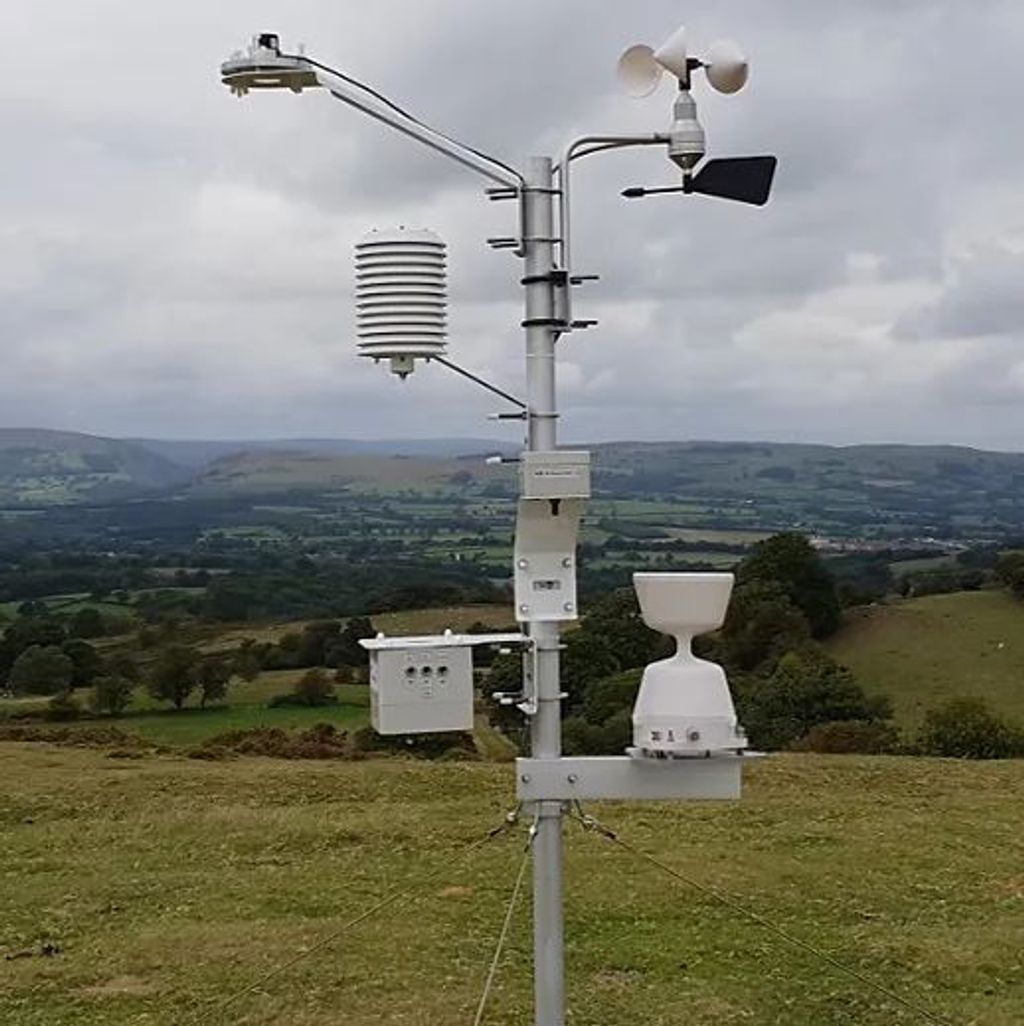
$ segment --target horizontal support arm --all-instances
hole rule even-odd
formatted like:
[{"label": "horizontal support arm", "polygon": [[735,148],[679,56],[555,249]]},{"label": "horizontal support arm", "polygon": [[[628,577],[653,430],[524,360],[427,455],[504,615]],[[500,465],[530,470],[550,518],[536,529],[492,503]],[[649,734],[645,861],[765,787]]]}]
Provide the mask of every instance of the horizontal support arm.
[{"label": "horizontal support arm", "polygon": [[705,758],[657,759],[627,756],[576,757],[552,759],[520,758],[516,760],[517,796],[520,801],[563,800],[622,800],[693,799],[724,800],[740,798],[742,764],[750,757],[731,754],[723,754]]},{"label": "horizontal support arm", "polygon": [[433,129],[410,117],[403,117],[376,100],[338,75],[317,66],[315,72],[318,83],[336,98],[481,175],[499,184],[519,191],[523,183],[522,177],[516,172]]},{"label": "horizontal support arm", "polygon": [[560,253],[562,269],[572,275],[571,238],[571,165],[573,161],[592,154],[609,150],[663,144],[669,141],[668,135],[661,133],[650,133],[638,135],[589,135],[578,138],[568,145],[557,165],[560,187],[559,218]]}]

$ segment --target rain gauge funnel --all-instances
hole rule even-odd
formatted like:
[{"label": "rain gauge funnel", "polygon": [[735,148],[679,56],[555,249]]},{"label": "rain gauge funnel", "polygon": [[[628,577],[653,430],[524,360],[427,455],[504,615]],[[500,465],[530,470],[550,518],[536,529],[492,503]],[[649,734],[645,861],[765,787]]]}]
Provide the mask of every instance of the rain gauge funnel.
[{"label": "rain gauge funnel", "polygon": [[748,743],[738,722],[725,674],[720,665],[695,657],[690,649],[693,637],[719,628],[724,620],[734,580],[731,573],[635,573],[633,578],[642,616],[648,627],[676,638],[677,651],[672,657],[646,666],[633,715],[634,746],[636,754],[658,758],[696,756],[742,750]]}]

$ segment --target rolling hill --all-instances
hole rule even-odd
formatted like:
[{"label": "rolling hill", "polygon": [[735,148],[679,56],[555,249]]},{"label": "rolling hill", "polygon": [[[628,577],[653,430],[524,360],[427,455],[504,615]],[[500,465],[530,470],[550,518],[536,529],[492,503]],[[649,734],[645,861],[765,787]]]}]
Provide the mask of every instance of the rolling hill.
[{"label": "rolling hill", "polygon": [[711,503],[745,500],[756,506],[765,521],[779,508],[806,515],[806,528],[828,532],[832,524],[883,523],[891,534],[948,533],[950,529],[1015,529],[1024,526],[1024,454],[985,451],[953,446],[883,445],[828,446],[799,444],[698,442],[676,443],[617,442],[595,446],[595,486],[606,494],[628,496],[670,494],[679,497],[695,497]]},{"label": "rolling hill", "polygon": [[51,506],[93,501],[112,501],[178,485],[188,479],[190,473],[187,469],[144,447],[126,441],[70,432],[39,429],[0,428],[0,505],[11,507]]},{"label": "rolling hill", "polygon": [[399,439],[347,439],[313,438],[259,440],[169,440],[140,438],[126,440],[148,449],[178,464],[195,469],[200,469],[218,460],[244,452],[252,453],[269,452],[303,454],[314,453],[327,456],[372,456],[381,457],[404,456],[434,459],[446,459],[484,453],[513,453],[517,447],[493,439],[463,438]]},{"label": "rolling hill", "polygon": [[322,492],[343,489],[359,492],[391,493],[411,489],[417,491],[453,490],[470,483],[479,484],[502,479],[512,482],[508,468],[490,466],[482,459],[441,459],[437,458],[367,455],[345,455],[317,452],[258,450],[226,455],[214,461],[197,474],[187,489],[190,495],[205,497],[314,490]]},{"label": "rolling hill", "polygon": [[[685,505],[702,523],[765,530],[795,529],[828,535],[885,538],[967,537],[980,539],[1024,532],[1024,455],[948,446],[873,445],[834,447],[814,444],[693,442],[618,442],[593,445],[594,497],[615,500],[639,499]],[[312,495],[341,488],[354,492],[437,491],[451,485],[475,490],[502,480],[512,487],[512,470],[486,466],[483,454],[513,449],[484,439],[365,440],[317,439],[251,442],[120,440],[46,430],[0,429],[0,505],[42,506],[134,498],[157,489],[180,488],[182,497],[268,494],[306,491]]]},{"label": "rolling hill", "polygon": [[1024,725],[1024,604],[1002,591],[976,591],[928,596],[852,610],[847,625],[825,645],[832,655],[851,669],[868,692],[886,694],[893,703],[895,719],[902,726],[917,726],[927,710],[952,697],[982,697],[993,710]]}]

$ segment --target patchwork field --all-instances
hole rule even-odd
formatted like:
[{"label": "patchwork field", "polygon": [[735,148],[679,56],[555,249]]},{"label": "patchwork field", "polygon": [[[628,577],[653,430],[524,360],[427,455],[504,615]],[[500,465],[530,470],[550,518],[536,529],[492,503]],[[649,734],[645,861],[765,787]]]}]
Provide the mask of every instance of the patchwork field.
[{"label": "patchwork field", "polygon": [[983,697],[998,713],[1024,723],[1024,604],[1002,591],[977,591],[928,596],[852,611],[848,625],[826,645],[832,655],[850,667],[867,690],[888,695],[893,703],[896,721],[905,726],[918,725],[926,710],[953,696]]},{"label": "patchwork field", "polygon": [[[98,752],[0,744],[0,844],[5,886],[0,889],[0,1022],[29,1026],[196,1026],[203,1023],[291,1026],[470,1023],[525,836],[497,838],[467,859],[463,848],[500,821],[511,800],[511,769],[492,765],[395,761],[306,763],[251,759],[212,763],[165,757],[120,761]],[[607,806],[596,809],[622,836],[706,887],[712,887],[952,1024],[1019,1026],[1024,1000],[1022,859],[1024,764],[784,755],[751,766],[740,804]],[[571,1021],[577,1026],[619,1023],[770,1026],[908,1026],[925,1020],[723,907],[698,890],[673,881],[595,836],[572,827],[567,834],[568,950]],[[526,901],[516,915],[485,1022],[510,1026],[530,1021],[529,930]],[[313,949],[392,889],[417,884],[417,898],[402,900],[319,949]],[[252,990],[226,1008],[220,1002],[254,983]],[[271,969],[297,957],[297,963],[269,980]]]}]

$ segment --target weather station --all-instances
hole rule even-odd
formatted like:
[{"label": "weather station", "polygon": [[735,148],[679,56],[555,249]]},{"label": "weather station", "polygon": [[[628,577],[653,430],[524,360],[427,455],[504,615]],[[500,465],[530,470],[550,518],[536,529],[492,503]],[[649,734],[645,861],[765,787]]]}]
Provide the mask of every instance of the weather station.
[{"label": "weather station", "polygon": [[682,28],[656,49],[639,43],[627,49],[618,63],[619,85],[634,97],[648,96],[666,73],[678,86],[668,126],[645,134],[590,134],[574,140],[556,157],[530,157],[520,170],[438,131],[369,86],[302,53],[285,53],[276,34],[264,33],[221,66],[222,81],[237,95],[274,88],[299,93],[316,88],[488,179],[487,198],[515,205],[515,233],[487,242],[518,257],[517,273],[524,295],[526,394],[522,399],[456,365],[446,355],[447,252],[443,240],[428,230],[403,228],[369,233],[356,244],[356,316],[359,351],[405,379],[422,363],[438,363],[486,388],[516,408],[497,417],[523,423],[526,447],[518,462],[519,486],[512,574],[518,633],[369,638],[372,725],[383,734],[469,730],[473,722],[473,649],[488,644],[522,650],[523,690],[495,698],[519,709],[529,723],[530,755],[516,761],[516,796],[533,819],[529,847],[533,865],[534,1004],[536,1026],[562,1026],[566,1015],[562,854],[564,817],[586,799],[737,799],[747,747],[722,668],[692,656],[689,640],[722,624],[733,582],[730,574],[637,573],[634,579],[642,617],[651,628],[677,638],[677,654],[646,667],[633,716],[634,744],[620,756],[564,758],[561,751],[560,630],[579,616],[576,582],[577,541],[583,510],[591,492],[590,453],[557,448],[556,353],[559,340],[596,322],[573,317],[573,290],[596,278],[573,272],[571,242],[572,168],[583,158],[627,147],[660,147],[682,177],[671,185],[625,189],[629,199],[669,193],[709,196],[756,205],[767,202],[776,165],[773,155],[705,160],[706,142],[692,89],[700,77],[721,94],[737,93],[747,82],[748,63],[736,44],[726,41],[693,51]]}]

